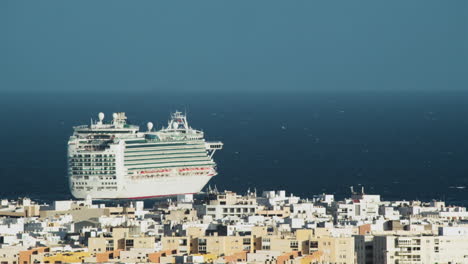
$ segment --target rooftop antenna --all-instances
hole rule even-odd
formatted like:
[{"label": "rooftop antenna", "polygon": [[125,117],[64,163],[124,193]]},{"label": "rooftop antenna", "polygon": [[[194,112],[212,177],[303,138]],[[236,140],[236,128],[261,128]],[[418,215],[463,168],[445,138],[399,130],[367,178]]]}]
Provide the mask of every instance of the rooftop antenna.
[{"label": "rooftop antenna", "polygon": [[364,186],[362,186],[361,191],[362,194],[364,194]]}]

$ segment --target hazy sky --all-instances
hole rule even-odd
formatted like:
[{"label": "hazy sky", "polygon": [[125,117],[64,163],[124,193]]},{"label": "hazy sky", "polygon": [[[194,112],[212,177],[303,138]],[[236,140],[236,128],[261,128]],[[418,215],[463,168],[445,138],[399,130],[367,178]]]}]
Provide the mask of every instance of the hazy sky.
[{"label": "hazy sky", "polygon": [[77,91],[196,91],[233,90],[276,91],[384,89],[468,89],[468,1],[464,0],[338,1],[319,0],[295,1],[216,0],[208,1],[37,1],[2,0],[0,4],[0,91],[62,90]]}]

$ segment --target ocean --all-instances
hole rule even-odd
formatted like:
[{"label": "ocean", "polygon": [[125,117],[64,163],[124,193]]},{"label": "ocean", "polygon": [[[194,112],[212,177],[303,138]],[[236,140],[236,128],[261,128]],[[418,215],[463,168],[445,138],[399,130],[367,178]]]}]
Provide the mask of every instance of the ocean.
[{"label": "ocean", "polygon": [[379,194],[386,200],[441,199],[452,204],[468,205],[468,91],[417,91],[346,91],[283,93],[237,92],[169,93],[161,94],[156,92],[112,93],[93,92],[73,93],[58,92],[0,93],[0,198],[12,198],[26,196],[43,201],[70,199],[66,175],[66,144],[74,125],[86,124],[100,112],[104,112],[108,121],[113,112],[125,111],[130,122],[145,128],[148,121],[154,122],[156,128],[166,125],[170,112],[177,110],[186,112],[191,126],[204,131],[208,140],[222,140],[225,148],[214,155],[220,173],[208,184],[221,190],[227,189],[242,193],[248,190],[284,190],[302,197],[311,197],[315,194],[332,193],[341,198],[350,196],[350,185],[356,189],[364,187],[366,193]]}]

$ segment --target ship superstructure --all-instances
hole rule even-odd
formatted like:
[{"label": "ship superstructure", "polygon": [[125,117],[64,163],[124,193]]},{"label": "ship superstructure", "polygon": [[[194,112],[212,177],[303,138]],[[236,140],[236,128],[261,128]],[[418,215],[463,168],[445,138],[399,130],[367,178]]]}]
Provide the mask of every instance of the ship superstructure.
[{"label": "ship superstructure", "polygon": [[88,195],[95,199],[111,199],[144,198],[198,193],[217,172],[215,163],[212,158],[215,151],[222,148],[223,143],[205,141],[203,132],[192,128],[188,124],[186,116],[180,112],[174,112],[171,116],[167,126],[157,131],[153,131],[153,125],[150,121],[147,125],[147,131],[141,132],[138,126],[127,124],[127,119],[125,113],[114,113],[112,121],[108,123],[104,122],[104,113],[98,113],[99,121],[86,125],[74,127],[74,132],[68,143],[68,170],[69,184],[72,195],[76,198],[86,198]]}]

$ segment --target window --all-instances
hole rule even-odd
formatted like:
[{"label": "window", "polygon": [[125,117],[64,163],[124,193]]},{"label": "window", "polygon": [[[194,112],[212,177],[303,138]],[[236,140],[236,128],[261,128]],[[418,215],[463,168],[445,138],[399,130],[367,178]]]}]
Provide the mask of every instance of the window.
[{"label": "window", "polygon": [[126,248],[127,247],[133,247],[134,245],[134,240],[133,239],[129,239],[125,241]]},{"label": "window", "polygon": [[206,246],[199,246],[198,251],[200,252],[198,253],[202,253],[206,252]]},{"label": "window", "polygon": [[113,251],[114,249],[114,240],[108,240],[106,243],[106,251]]},{"label": "window", "polygon": [[293,248],[298,248],[298,241],[291,241],[290,243],[290,247]]}]

